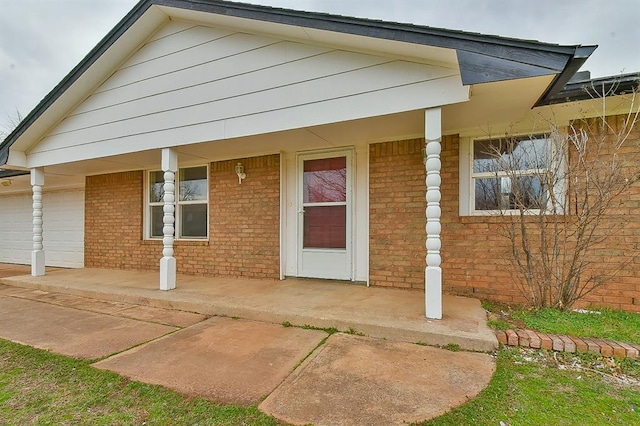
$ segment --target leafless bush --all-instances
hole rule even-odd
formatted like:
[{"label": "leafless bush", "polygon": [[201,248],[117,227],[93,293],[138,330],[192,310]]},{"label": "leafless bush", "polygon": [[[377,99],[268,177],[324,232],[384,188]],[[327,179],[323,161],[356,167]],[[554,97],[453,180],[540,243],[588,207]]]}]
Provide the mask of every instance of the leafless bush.
[{"label": "leafless bush", "polygon": [[623,116],[590,118],[575,120],[566,128],[552,126],[549,134],[524,137],[508,137],[483,141],[486,161],[482,164],[496,174],[493,179],[476,179],[476,194],[480,194],[480,207],[500,212],[503,234],[508,238],[519,284],[525,296],[533,307],[551,307],[568,310],[577,301],[608,282],[624,265],[619,263],[614,267],[601,265],[594,254],[621,228],[628,219],[623,208],[627,193],[640,185],[639,111],[634,98],[630,112]]}]

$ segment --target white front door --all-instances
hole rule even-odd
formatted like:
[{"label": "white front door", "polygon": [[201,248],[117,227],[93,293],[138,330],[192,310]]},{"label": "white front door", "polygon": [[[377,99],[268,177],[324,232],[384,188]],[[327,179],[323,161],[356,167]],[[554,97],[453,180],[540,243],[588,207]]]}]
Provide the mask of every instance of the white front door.
[{"label": "white front door", "polygon": [[344,280],[352,280],[352,179],[352,150],[345,150],[326,153],[298,155],[298,177],[299,181],[298,208],[298,276],[302,277]]}]

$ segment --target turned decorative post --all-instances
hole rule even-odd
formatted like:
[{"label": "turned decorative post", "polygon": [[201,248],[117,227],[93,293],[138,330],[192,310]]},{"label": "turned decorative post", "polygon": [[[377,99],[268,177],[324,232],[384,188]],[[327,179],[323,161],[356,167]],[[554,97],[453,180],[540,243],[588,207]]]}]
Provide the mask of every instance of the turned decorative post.
[{"label": "turned decorative post", "polygon": [[426,242],[427,253],[426,258],[425,281],[425,305],[426,317],[432,319],[442,319],[442,275],[440,250],[441,242],[440,236],[441,232],[441,209],[440,205],[441,195],[440,187],[441,183],[441,162],[440,158],[441,150],[441,108],[434,108],[425,111],[425,137],[426,141],[425,154],[426,182],[427,189],[426,194],[427,207],[426,212],[427,223],[426,228],[427,237]]},{"label": "turned decorative post", "polygon": [[33,243],[31,261],[31,272],[32,276],[45,276],[45,254],[43,246],[43,204],[42,187],[44,184],[44,172],[42,168],[33,168],[30,173],[33,196],[32,195],[33,205]]},{"label": "turned decorative post", "polygon": [[162,150],[162,171],[164,172],[163,221],[163,256],[160,262],[160,290],[171,290],[176,288],[177,264],[174,256],[175,214],[175,175],[178,169],[176,164],[178,164],[176,151],[170,148],[166,148]]}]

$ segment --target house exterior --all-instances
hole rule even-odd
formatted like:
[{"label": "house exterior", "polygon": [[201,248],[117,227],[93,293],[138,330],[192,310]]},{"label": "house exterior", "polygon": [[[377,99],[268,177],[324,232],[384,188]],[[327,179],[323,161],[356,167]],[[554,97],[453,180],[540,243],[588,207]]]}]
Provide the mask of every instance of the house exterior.
[{"label": "house exterior", "polygon": [[[585,110],[597,111],[598,99],[585,99],[578,85],[569,82],[596,46],[563,46],[426,27],[280,9],[214,0],[142,0],[0,145],[0,239],[0,262],[31,263],[33,275],[42,275],[46,266],[160,270],[160,289],[169,290],[176,286],[176,273],[269,279],[300,277],[359,282],[377,286],[424,289],[426,317],[442,317],[442,291],[514,302],[522,301],[504,257],[504,244],[494,230],[496,219],[475,201],[472,144],[493,134],[544,134],[552,121],[564,126]],[[638,310],[640,226],[637,193],[628,212],[630,219],[620,256],[631,259],[618,282],[592,297],[592,302]],[[630,108],[618,84],[605,114],[615,117]],[[627,84],[637,85],[638,75],[630,75]]]}]

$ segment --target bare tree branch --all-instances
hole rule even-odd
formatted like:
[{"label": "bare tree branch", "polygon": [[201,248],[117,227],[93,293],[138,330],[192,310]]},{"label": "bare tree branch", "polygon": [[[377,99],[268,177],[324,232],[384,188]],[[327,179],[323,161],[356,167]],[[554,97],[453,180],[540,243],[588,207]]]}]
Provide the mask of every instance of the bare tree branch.
[{"label": "bare tree branch", "polygon": [[625,201],[624,195],[640,184],[640,147],[637,140],[631,138],[633,132],[638,131],[640,110],[634,93],[630,111],[622,116],[608,117],[603,113],[600,117],[572,121],[565,132],[552,124],[546,150],[540,150],[532,135],[529,142],[520,137],[509,137],[482,143],[487,150],[479,157],[492,166],[493,178],[477,178],[476,195],[480,194],[481,202],[476,208],[494,205],[502,219],[503,235],[510,240],[512,262],[519,274],[519,286],[532,306],[569,309],[579,300],[604,285],[626,265],[621,264],[602,266],[597,254],[617,228],[621,229],[627,219],[621,212]]},{"label": "bare tree branch", "polygon": [[4,141],[4,140],[19,124],[23,119],[23,117],[20,112],[16,109],[14,114],[7,115],[7,122],[4,126],[0,127],[0,142]]}]

